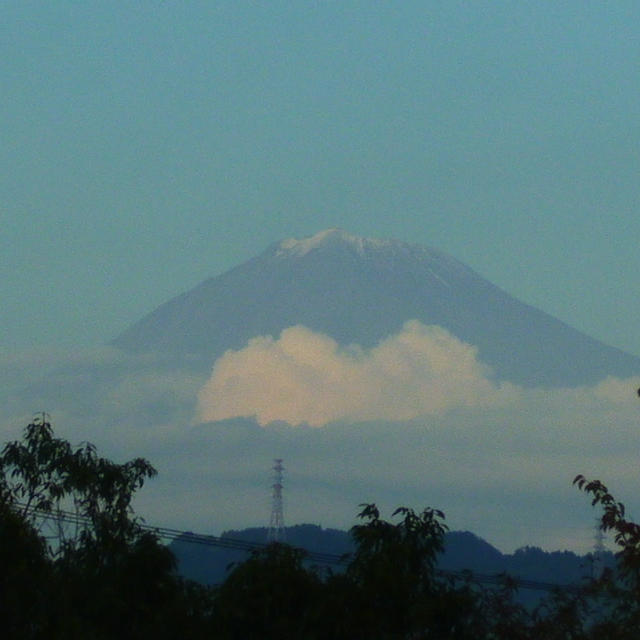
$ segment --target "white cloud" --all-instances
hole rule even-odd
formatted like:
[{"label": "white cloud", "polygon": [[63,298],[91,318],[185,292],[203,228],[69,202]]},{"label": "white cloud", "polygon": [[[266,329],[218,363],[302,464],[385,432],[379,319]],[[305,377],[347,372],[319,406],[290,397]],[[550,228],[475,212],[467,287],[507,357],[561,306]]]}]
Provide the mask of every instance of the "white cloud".
[{"label": "white cloud", "polygon": [[[18,438],[35,410],[49,411],[57,434],[73,442],[92,441],[102,454],[119,461],[143,455],[159,469],[159,476],[141,490],[135,506],[149,523],[215,533],[228,529],[269,523],[272,457],[284,457],[286,466],[285,515],[288,523],[311,522],[340,527],[350,527],[361,502],[376,501],[387,515],[396,505],[443,508],[450,526],[474,531],[506,551],[525,544],[590,551],[595,515],[589,500],[570,484],[577,473],[603,480],[626,506],[632,518],[640,519],[637,454],[640,405],[636,392],[640,379],[607,379],[589,388],[529,389],[497,385],[473,348],[440,329],[409,322],[402,331],[372,349],[341,348],[330,338],[297,326],[276,339],[258,337],[243,349],[220,358],[208,384],[206,375],[161,360],[98,349],[82,352],[0,356],[0,435],[3,441]],[[256,414],[265,424],[276,417],[318,425],[331,420],[323,429],[275,423],[261,429],[252,418],[191,425],[200,388],[200,410],[217,408],[219,415]],[[245,389],[253,393],[251,407],[240,397]],[[271,382],[282,386],[274,403]]]},{"label": "white cloud", "polygon": [[413,320],[406,323],[401,331],[368,350],[355,346],[342,348],[331,338],[298,325],[285,329],[278,339],[262,336],[253,339],[240,351],[229,351],[216,361],[210,378],[199,393],[198,420],[215,421],[233,417],[254,417],[262,426],[275,421],[283,421],[293,425],[322,426],[338,420],[354,422],[370,420],[409,420],[421,415],[437,414],[453,407],[485,406],[504,401],[515,389],[509,385],[498,386],[490,377],[490,370],[478,360],[476,348],[459,340],[444,329]]},{"label": "white cloud", "polygon": [[594,387],[594,393],[596,397],[617,404],[627,404],[636,400],[636,394],[634,393],[640,386],[640,377],[636,377],[623,380],[609,376]]}]

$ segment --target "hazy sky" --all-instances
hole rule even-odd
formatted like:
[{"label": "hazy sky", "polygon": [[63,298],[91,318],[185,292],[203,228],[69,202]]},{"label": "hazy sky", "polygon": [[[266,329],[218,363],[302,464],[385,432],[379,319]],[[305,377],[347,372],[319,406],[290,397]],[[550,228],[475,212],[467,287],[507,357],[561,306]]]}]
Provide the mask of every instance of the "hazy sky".
[{"label": "hazy sky", "polygon": [[640,141],[640,5],[636,2],[305,2],[138,1],[134,3],[90,2],[25,2],[3,1],[0,25],[0,134],[0,348],[10,351],[35,345],[84,346],[102,344],[166,299],[250,257],[275,240],[338,225],[355,234],[413,241],[445,250],[518,297],[611,344],[640,355],[638,276]]},{"label": "hazy sky", "polygon": [[[448,252],[517,297],[610,344],[640,355],[640,250],[640,2],[443,2],[179,1],[91,2],[6,0],[0,11],[0,431],[3,440],[16,438],[35,410],[48,409],[58,433],[74,442],[89,439],[118,460],[141,454],[161,470],[157,483],[145,490],[144,515],[153,523],[207,532],[268,522],[270,460],[285,457],[289,521],[348,527],[361,501],[377,500],[385,507],[431,505],[445,510],[453,528],[470,528],[507,551],[525,543],[590,550],[595,513],[570,484],[576,472],[603,479],[634,514],[640,513],[637,487],[638,380],[605,380],[590,388],[545,390],[496,386],[467,344],[412,323],[356,361],[335,350],[330,338],[299,329],[259,341],[273,365],[269,379],[298,384],[295,404],[277,403],[261,381],[236,395],[219,393],[238,367],[255,363],[253,345],[219,360],[209,376],[163,369],[163,363],[99,347],[161,303],[255,255],[277,239],[308,236],[328,227],[341,227],[354,234],[416,242]],[[375,391],[389,386],[384,367],[407,340],[424,356],[394,396],[404,404],[393,406]],[[311,346],[324,358],[311,383],[273,364],[291,341]],[[262,426],[233,416],[246,415],[250,402],[261,425],[277,419],[319,427]],[[331,386],[336,371],[339,379],[372,391],[359,405],[350,385]],[[442,369],[433,369],[435,343],[452,355]],[[331,402],[317,404],[317,379]]]}]

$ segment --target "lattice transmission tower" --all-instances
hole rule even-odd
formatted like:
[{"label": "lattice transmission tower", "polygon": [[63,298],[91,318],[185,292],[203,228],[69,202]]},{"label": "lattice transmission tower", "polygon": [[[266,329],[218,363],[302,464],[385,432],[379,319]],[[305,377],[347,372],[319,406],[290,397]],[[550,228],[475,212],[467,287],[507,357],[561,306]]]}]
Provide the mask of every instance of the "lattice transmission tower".
[{"label": "lattice transmission tower", "polygon": [[285,538],[285,532],[282,491],[283,487],[283,473],[284,469],[282,459],[275,459],[273,468],[272,501],[270,524],[267,537],[269,542],[283,542]]},{"label": "lattice transmission tower", "polygon": [[596,519],[594,540],[592,572],[592,578],[599,578],[604,569],[604,555],[606,550],[604,538],[604,533],[600,525],[601,525],[600,518]]}]

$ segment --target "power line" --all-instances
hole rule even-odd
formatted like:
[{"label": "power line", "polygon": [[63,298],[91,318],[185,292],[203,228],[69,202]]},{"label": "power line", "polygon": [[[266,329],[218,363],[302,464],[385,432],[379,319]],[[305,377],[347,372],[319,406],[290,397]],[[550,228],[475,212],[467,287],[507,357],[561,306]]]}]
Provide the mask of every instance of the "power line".
[{"label": "power line", "polygon": [[[252,552],[265,549],[273,543],[263,543],[195,533],[187,531],[165,527],[153,526],[142,523],[136,523],[141,530],[154,534],[161,539],[248,552]],[[435,572],[445,578],[471,583],[495,586],[504,585],[507,577],[503,574],[477,574],[467,571],[457,571],[440,569]],[[48,519],[52,518],[68,524],[83,525],[91,525],[91,520],[87,517],[73,512],[62,510],[57,510],[53,513],[18,503],[17,506],[22,508],[25,515],[31,515],[38,518]],[[509,576],[508,579],[519,589],[550,591],[560,590],[569,591],[577,591],[581,588],[575,584],[562,584],[545,582]],[[305,553],[305,558],[319,564],[336,566],[349,564],[349,554],[335,554],[308,550],[300,547],[295,547]]]},{"label": "power line", "polygon": [[[271,544],[203,534],[199,534],[187,531],[165,527],[154,526],[141,523],[136,524],[143,531],[155,534],[159,539],[183,542],[250,552],[267,548]],[[91,521],[88,517],[72,512],[64,510],[57,510],[53,513],[18,503],[18,506],[24,509],[25,514],[44,519],[54,519],[68,524],[81,525],[90,525]],[[318,552],[301,549],[309,559],[325,564],[344,564],[346,561],[342,555]]]}]

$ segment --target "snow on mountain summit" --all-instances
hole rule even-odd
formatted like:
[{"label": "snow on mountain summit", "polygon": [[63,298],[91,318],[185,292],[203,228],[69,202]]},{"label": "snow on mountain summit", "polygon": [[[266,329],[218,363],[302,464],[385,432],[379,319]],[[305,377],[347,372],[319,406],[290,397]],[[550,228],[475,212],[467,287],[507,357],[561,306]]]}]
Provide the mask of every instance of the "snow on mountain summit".
[{"label": "snow on mountain summit", "polygon": [[393,239],[381,239],[358,236],[339,228],[330,228],[300,239],[291,237],[280,241],[271,246],[267,251],[272,257],[301,259],[315,251],[332,250],[344,251],[357,257],[373,259],[389,266],[399,261],[426,268],[432,276],[444,283],[455,273],[454,277],[477,278],[476,274],[466,265],[450,255],[434,248]]},{"label": "snow on mountain summit", "polygon": [[301,257],[307,254],[314,249],[318,249],[331,244],[343,244],[355,249],[358,254],[363,255],[366,248],[378,248],[391,245],[394,242],[390,240],[380,240],[360,237],[349,233],[339,228],[330,228],[301,239],[293,238],[289,238],[281,241],[277,246],[276,255],[292,255],[297,257]]}]

